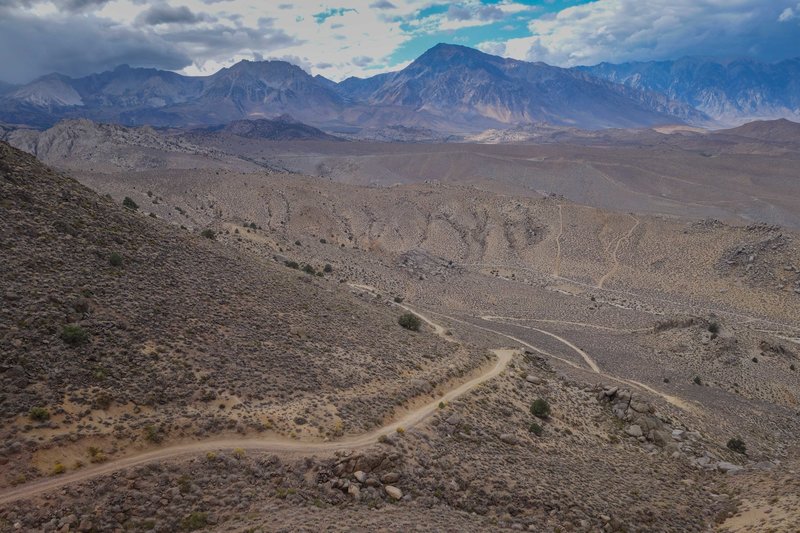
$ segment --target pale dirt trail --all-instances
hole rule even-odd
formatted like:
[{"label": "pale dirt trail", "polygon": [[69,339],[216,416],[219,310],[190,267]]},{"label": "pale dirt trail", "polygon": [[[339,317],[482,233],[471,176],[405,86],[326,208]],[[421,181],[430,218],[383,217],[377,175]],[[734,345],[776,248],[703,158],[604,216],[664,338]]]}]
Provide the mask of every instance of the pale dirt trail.
[{"label": "pale dirt trail", "polygon": [[[275,453],[320,454],[366,447],[378,442],[380,437],[395,432],[399,428],[409,429],[414,427],[438,410],[440,402],[451,401],[503,372],[517,350],[511,349],[494,349],[497,359],[495,365],[486,372],[464,383],[426,404],[413,410],[391,423],[364,434],[345,438],[334,442],[300,442],[278,437],[238,439],[222,439],[180,444],[130,456],[56,477],[47,478],[0,492],[0,506],[27,498],[68,485],[144,464],[212,451],[240,448],[246,450],[266,451]],[[557,339],[580,355],[593,372],[618,381],[629,383],[659,396],[679,407],[689,410],[694,409],[681,400],[661,393],[640,383],[605,374],[588,354],[567,340],[553,333],[535,328],[520,325]],[[557,356],[518,338],[495,330],[444,315],[439,316],[501,336],[580,370],[585,368],[567,359]],[[415,314],[432,327],[437,334],[450,341],[458,342],[447,334],[446,328],[408,306],[394,302],[394,304]],[[379,294],[372,286],[350,284],[356,288]]]},{"label": "pale dirt trail", "polygon": [[561,245],[560,241],[563,234],[563,209],[561,204],[558,205],[559,217],[559,232],[556,237],[557,254],[556,255],[553,276],[559,279],[560,275],[561,255]]},{"label": "pale dirt trail", "polygon": [[[593,372],[607,378],[627,384],[639,389],[647,391],[663,399],[672,405],[688,412],[699,414],[700,410],[699,407],[680,398],[664,393],[637,381],[616,376],[602,371],[594,360],[588,353],[579,348],[569,341],[553,333],[533,327],[516,324],[514,326],[535,331],[549,336],[561,342],[575,351],[581,356]],[[579,369],[584,370],[586,369],[570,361],[547,352],[515,337],[488,328],[484,328],[480,326],[474,325],[475,327],[489,331],[513,340],[543,354],[566,363],[571,366]],[[494,317],[485,316],[479,318],[492,322],[503,323]]]},{"label": "pale dirt trail", "polygon": [[512,321],[535,322],[539,322],[555,324],[563,324],[572,325],[625,334],[629,334],[645,332],[651,332],[653,327],[632,329],[618,328],[583,322],[569,321],[550,319],[539,319],[523,317],[516,317],[489,315],[479,317],[485,320],[492,321]]},{"label": "pale dirt trail", "polygon": [[56,477],[47,478],[5,491],[0,494],[0,506],[19,500],[27,498],[74,483],[83,481],[129,468],[168,459],[226,449],[237,449],[264,451],[279,453],[321,454],[366,447],[374,444],[379,441],[380,437],[394,432],[399,428],[408,429],[416,426],[439,409],[440,402],[450,402],[503,372],[517,350],[511,349],[494,349],[497,359],[494,366],[486,372],[462,384],[423,406],[404,415],[390,424],[361,435],[346,438],[333,442],[300,442],[278,437],[239,439],[229,439],[209,440],[166,447],[148,452],[130,456]]},{"label": "pale dirt trail", "polygon": [[641,223],[640,219],[632,215],[630,215],[635,221],[634,225],[629,230],[629,231],[618,239],[611,254],[613,263],[612,268],[601,277],[597,285],[597,288],[602,289],[606,280],[618,271],[620,264],[618,257],[619,249],[622,243],[630,239],[634,232]]},{"label": "pale dirt trail", "polygon": [[[537,331],[542,334],[551,337],[575,350],[594,373],[600,374],[600,368],[595,361],[590,355],[579,348],[563,337],[560,337],[554,333],[537,328],[517,324],[516,327],[529,329],[533,331]],[[500,322],[497,320],[492,320],[492,318],[488,316],[482,316],[480,320],[485,320],[489,322]]]}]

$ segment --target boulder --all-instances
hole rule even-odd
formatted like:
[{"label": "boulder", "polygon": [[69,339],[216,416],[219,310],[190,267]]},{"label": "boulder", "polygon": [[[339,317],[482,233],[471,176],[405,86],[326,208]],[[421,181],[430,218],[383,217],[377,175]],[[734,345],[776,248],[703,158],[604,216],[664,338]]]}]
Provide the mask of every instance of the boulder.
[{"label": "boulder", "polygon": [[630,426],[625,430],[627,434],[633,437],[637,438],[643,436],[643,434],[642,430],[640,426],[635,424]]},{"label": "boulder", "polygon": [[401,477],[399,473],[395,472],[390,472],[388,473],[383,475],[381,478],[382,483],[387,484],[396,483],[400,478]]},{"label": "boulder", "polygon": [[648,403],[640,400],[633,399],[630,403],[630,408],[639,413],[651,413],[653,409]]},{"label": "boulder", "polygon": [[730,474],[734,474],[742,470],[742,467],[728,462],[720,461],[722,462],[717,463],[717,469],[723,472]]},{"label": "boulder", "polygon": [[457,426],[461,424],[462,422],[462,418],[458,413],[454,413],[449,417],[447,418],[446,423],[453,426]]},{"label": "boulder", "polygon": [[389,485],[385,485],[384,489],[387,495],[394,500],[400,500],[403,496],[402,492],[399,488]]},{"label": "boulder", "polygon": [[501,434],[499,437],[500,440],[505,443],[511,445],[515,445],[519,443],[518,438],[513,434],[507,433],[505,434]]}]

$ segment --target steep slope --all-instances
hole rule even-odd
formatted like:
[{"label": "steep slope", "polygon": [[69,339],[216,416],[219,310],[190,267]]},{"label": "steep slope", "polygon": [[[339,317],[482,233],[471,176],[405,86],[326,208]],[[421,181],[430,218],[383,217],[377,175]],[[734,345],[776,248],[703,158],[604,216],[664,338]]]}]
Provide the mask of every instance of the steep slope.
[{"label": "steep slope", "polygon": [[763,63],[751,60],[740,60],[725,62],[713,59],[687,57],[675,61],[637,62],[618,64],[604,63],[594,66],[577,69],[607,80],[634,88],[657,92],[696,108],[724,124],[738,124],[760,118],[790,118],[796,121],[800,115],[800,57],[773,64]]},{"label": "steep slope", "polygon": [[[50,472],[59,463],[71,470],[76,461],[96,458],[87,449],[97,447],[106,456],[182,438],[200,438],[214,433],[270,431],[316,439],[372,428],[421,390],[462,374],[485,361],[483,353],[457,347],[432,334],[408,332],[397,324],[398,309],[354,297],[334,280],[301,272],[272,261],[263,261],[187,231],[122,208],[64,176],[48,170],[32,157],[3,143],[0,147],[0,341],[1,439],[8,443],[22,439],[27,446],[4,449],[0,485]],[[51,447],[69,436],[70,447]],[[214,199],[204,199],[210,211]]]}]

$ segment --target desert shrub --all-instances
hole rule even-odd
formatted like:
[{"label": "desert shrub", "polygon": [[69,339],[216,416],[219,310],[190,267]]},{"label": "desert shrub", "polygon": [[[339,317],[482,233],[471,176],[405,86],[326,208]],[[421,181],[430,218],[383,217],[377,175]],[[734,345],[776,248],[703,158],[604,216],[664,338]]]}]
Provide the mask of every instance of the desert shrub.
[{"label": "desert shrub", "polygon": [[542,426],[538,423],[536,422],[532,422],[529,427],[529,432],[530,432],[537,436],[541,436],[543,434],[544,430]]},{"label": "desert shrub", "polygon": [[129,197],[126,196],[123,200],[122,205],[127,208],[133,210],[137,210],[139,206],[138,205],[134,200]]},{"label": "desert shrub", "polygon": [[286,262],[285,260],[285,265],[290,268],[296,269],[300,269],[299,264],[295,261],[287,260]]},{"label": "desert shrub", "polygon": [[394,297],[394,302],[399,304],[403,302],[405,300],[401,297],[399,296],[395,296],[397,297]]},{"label": "desert shrub", "polygon": [[305,273],[313,275],[317,272],[316,271],[312,265],[308,264],[304,265],[302,269]]},{"label": "desert shrub", "polygon": [[549,403],[545,399],[539,398],[531,403],[530,410],[531,414],[539,418],[545,418],[549,417],[551,411]]},{"label": "desert shrub", "polygon": [[144,430],[144,437],[148,442],[155,443],[159,443],[164,439],[158,428],[152,425],[147,425]]},{"label": "desert shrub", "polygon": [[246,455],[245,449],[241,448],[235,448],[232,453],[235,458],[240,460],[244,458]]},{"label": "desert shrub", "polygon": [[202,236],[208,239],[212,239],[212,241],[215,237],[215,233],[213,230],[209,229],[205,229],[201,232],[201,236]]},{"label": "desert shrub", "polygon": [[333,269],[332,265],[328,264],[325,264],[323,270],[323,272],[327,273],[331,273],[333,270]]},{"label": "desert shrub", "polygon": [[29,418],[35,421],[42,422],[50,419],[50,415],[48,410],[42,407],[32,407],[29,412]]},{"label": "desert shrub", "polygon": [[701,380],[700,376],[695,376],[693,380],[693,382],[697,385],[702,385],[702,378]]},{"label": "desert shrub", "polygon": [[421,321],[418,316],[412,313],[405,313],[398,318],[398,324],[404,328],[413,331],[419,331],[421,325]]},{"label": "desert shrub", "polygon": [[746,454],[746,446],[743,440],[739,437],[734,437],[729,440],[726,445],[728,448],[737,453]]},{"label": "desert shrub", "polygon": [[112,267],[119,267],[123,265],[123,260],[122,256],[118,253],[116,252],[112,252],[109,258],[109,261]]},{"label": "desert shrub", "polygon": [[720,328],[719,323],[714,321],[714,322],[709,323],[707,330],[714,335],[718,334],[720,330]]},{"label": "desert shrub", "polygon": [[62,474],[66,471],[66,467],[61,463],[60,462],[56,462],[54,466],[52,471],[53,475],[58,475]]},{"label": "desert shrub", "polygon": [[192,512],[192,513],[183,518],[181,522],[181,528],[185,531],[193,531],[205,528],[208,524],[208,515],[204,512]]},{"label": "desert shrub", "polygon": [[249,228],[255,230],[257,229],[257,226],[255,222],[251,222],[249,225]]},{"label": "desert shrub", "polygon": [[92,446],[88,448],[87,453],[90,459],[90,462],[95,464],[105,462],[107,459],[107,457],[100,448]]},{"label": "desert shrub", "polygon": [[327,240],[325,238],[321,238],[319,242],[322,244],[327,244]]},{"label": "desert shrub", "polygon": [[80,326],[76,324],[71,324],[63,326],[60,338],[69,345],[76,346],[85,343],[88,339],[88,333]]}]

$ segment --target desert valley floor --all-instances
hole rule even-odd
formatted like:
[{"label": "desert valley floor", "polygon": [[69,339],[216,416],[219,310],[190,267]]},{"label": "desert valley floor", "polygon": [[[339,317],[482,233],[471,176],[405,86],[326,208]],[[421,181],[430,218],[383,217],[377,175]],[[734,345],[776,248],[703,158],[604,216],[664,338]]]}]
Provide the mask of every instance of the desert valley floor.
[{"label": "desert valley floor", "polygon": [[[534,531],[800,531],[800,179],[800,138],[791,123],[753,124],[725,132],[659,131],[542,134],[499,145],[493,134],[459,143],[387,143],[337,140],[261,141],[223,133],[160,131],[67,120],[44,132],[9,130],[0,146],[0,412],[0,530],[99,531],[529,530]],[[397,319],[408,312],[420,318],[419,331],[402,328]]]}]

